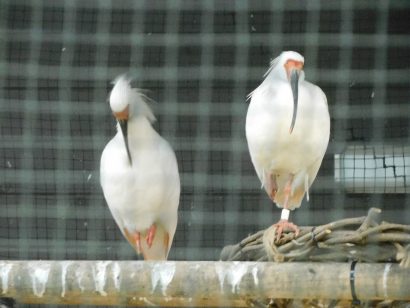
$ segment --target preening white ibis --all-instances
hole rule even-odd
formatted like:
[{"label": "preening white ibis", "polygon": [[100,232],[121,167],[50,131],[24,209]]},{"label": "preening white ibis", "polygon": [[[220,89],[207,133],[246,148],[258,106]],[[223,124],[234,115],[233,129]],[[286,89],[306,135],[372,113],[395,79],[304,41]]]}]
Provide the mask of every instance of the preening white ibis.
[{"label": "preening white ibis", "polygon": [[180,188],[180,182],[177,163],[175,154],[170,145],[155,131],[151,125],[155,118],[147,103],[147,98],[140,90],[131,87],[129,78],[121,76],[114,81],[114,85],[109,98],[109,103],[113,114],[117,121],[117,133],[106,146],[102,154],[100,169],[100,180],[105,198],[113,217],[124,236],[138,254],[142,254],[145,260],[166,260],[173,240],[177,224],[177,212],[179,204]]}]

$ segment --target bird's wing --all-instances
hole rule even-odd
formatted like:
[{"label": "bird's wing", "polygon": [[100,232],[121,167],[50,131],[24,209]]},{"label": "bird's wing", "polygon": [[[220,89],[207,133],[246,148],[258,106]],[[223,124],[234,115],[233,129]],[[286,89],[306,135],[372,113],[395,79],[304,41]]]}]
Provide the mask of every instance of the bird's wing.
[{"label": "bird's wing", "polygon": [[156,227],[156,231],[153,243],[149,248],[145,240],[141,240],[141,252],[143,255],[145,260],[166,260],[172,244],[177,225],[178,215],[177,213],[179,205],[180,189],[180,181],[177,162],[175,154],[172,148],[165,139],[161,138],[159,141],[159,151],[158,162],[163,170],[165,171],[162,181],[165,189],[162,201],[161,210],[157,213],[157,217],[155,223]]},{"label": "bird's wing", "polygon": [[307,168],[306,173],[304,178],[306,179],[306,175],[307,177],[307,184],[304,180],[302,183],[298,185],[296,189],[295,188],[294,196],[292,196],[292,203],[296,206],[294,207],[299,207],[306,192],[309,200],[309,189],[310,187],[313,183],[316,177],[322,163],[323,157],[325,156],[320,156],[322,157],[318,157],[316,161]]},{"label": "bird's wing", "polygon": [[320,156],[312,165],[309,166],[307,170],[308,178],[308,187],[310,187],[315,179],[319,170],[320,166],[321,166],[322,162],[324,156]]},{"label": "bird's wing", "polygon": [[[293,189],[292,194],[289,201],[288,208],[292,210],[300,207],[305,193],[309,194],[308,190],[312,184],[316,177],[322,161],[323,157],[318,157],[314,162],[314,163],[308,166],[306,170],[296,174],[293,183]],[[282,207],[285,202],[286,195],[283,189],[284,185],[278,185],[278,190],[275,196],[274,200],[278,207]],[[272,189],[269,185],[269,187],[264,186],[269,195],[269,193]],[[271,182],[267,182],[268,186]],[[307,183],[306,181],[307,176]]]},{"label": "bird's wing", "polygon": [[163,162],[163,166],[167,171],[166,178],[167,184],[167,194],[165,195],[164,202],[163,210],[159,218],[159,223],[164,229],[168,234],[168,240],[167,255],[171,247],[176,229],[178,220],[178,210],[180,197],[180,193],[181,187],[177,161],[175,154],[172,148],[167,141],[163,139],[164,145],[162,149]]},{"label": "bird's wing", "polygon": [[111,213],[118,226],[122,229],[123,223],[121,217],[118,212],[114,202],[119,191],[113,183],[118,183],[115,181],[111,181],[113,176],[111,171],[116,170],[115,178],[117,179],[120,168],[112,165],[118,163],[118,160],[112,158],[117,155],[117,149],[116,144],[118,141],[119,137],[116,135],[106,146],[103,151],[100,162],[100,182],[106,202]]}]

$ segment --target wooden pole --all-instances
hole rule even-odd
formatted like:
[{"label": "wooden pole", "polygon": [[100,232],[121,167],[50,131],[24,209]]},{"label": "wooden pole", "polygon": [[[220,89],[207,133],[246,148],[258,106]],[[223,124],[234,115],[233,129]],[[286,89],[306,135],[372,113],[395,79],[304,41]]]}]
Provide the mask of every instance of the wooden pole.
[{"label": "wooden pole", "polygon": [[247,306],[250,300],[261,300],[270,298],[317,299],[352,299],[351,283],[359,300],[379,300],[383,299],[410,300],[410,269],[401,268],[396,264],[375,264],[357,263],[354,272],[354,281],[351,281],[351,263],[296,263],[246,262],[191,262],[95,261],[0,261],[0,296],[14,298],[18,303],[41,304],[76,304],[146,306],[152,305],[165,306],[199,306],[218,307],[223,306],[240,307]]}]

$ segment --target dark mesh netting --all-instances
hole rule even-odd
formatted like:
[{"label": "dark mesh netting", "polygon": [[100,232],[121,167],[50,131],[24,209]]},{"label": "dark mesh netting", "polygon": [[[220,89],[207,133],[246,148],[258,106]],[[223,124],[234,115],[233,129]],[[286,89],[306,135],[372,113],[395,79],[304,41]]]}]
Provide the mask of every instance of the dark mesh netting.
[{"label": "dark mesh netting", "polygon": [[102,150],[115,133],[115,123],[107,102],[112,80],[118,75],[127,72],[135,77],[135,83],[155,101],[156,128],[176,151],[182,184],[178,226],[169,258],[173,260],[217,260],[223,246],[238,242],[249,234],[268,227],[279,218],[280,211],[273,205],[260,185],[249,156],[245,136],[246,96],[261,82],[270,60],[284,50],[294,50],[304,54],[306,79],[320,86],[327,95],[331,120],[331,138],[322,166],[310,192],[310,202],[303,201],[302,207],[294,212],[292,220],[299,225],[317,225],[348,217],[365,215],[370,207],[382,208],[384,219],[398,223],[408,223],[410,219],[409,179],[410,175],[409,118],[410,104],[410,4],[405,1],[114,1],[0,1],[0,203],[0,259],[136,259],[135,253],[121,235],[106,205],[99,182],[99,162]]}]

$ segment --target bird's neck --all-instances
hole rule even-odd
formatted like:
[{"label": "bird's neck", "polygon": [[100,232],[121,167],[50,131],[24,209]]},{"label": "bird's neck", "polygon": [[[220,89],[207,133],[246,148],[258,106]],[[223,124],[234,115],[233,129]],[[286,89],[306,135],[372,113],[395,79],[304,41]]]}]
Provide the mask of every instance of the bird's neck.
[{"label": "bird's neck", "polygon": [[145,117],[143,116],[138,116],[130,119],[129,118],[128,125],[128,137],[130,141],[135,142],[140,142],[152,140],[154,138],[159,135],[157,133],[151,125],[150,121]]}]

